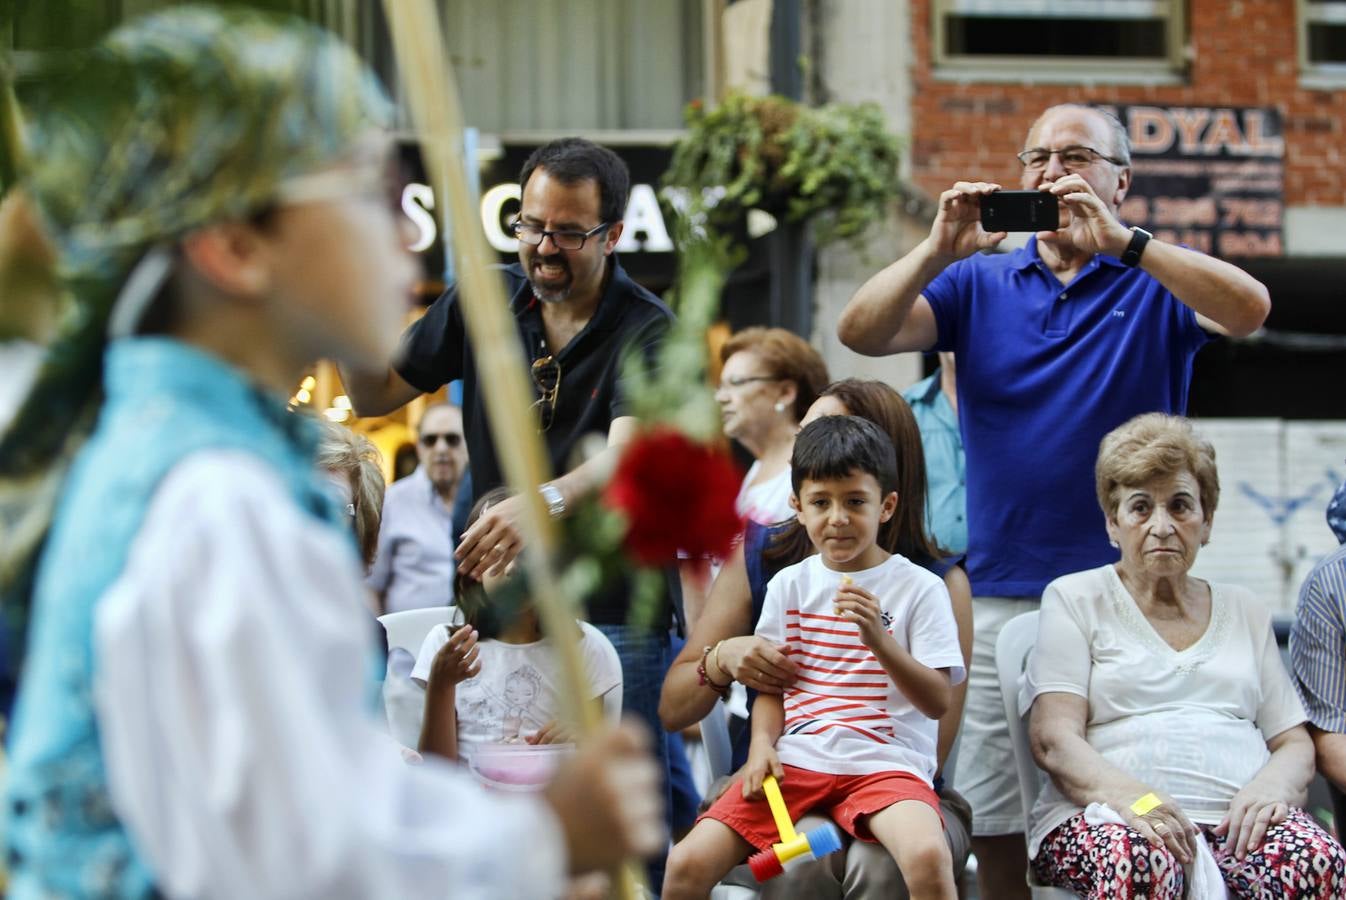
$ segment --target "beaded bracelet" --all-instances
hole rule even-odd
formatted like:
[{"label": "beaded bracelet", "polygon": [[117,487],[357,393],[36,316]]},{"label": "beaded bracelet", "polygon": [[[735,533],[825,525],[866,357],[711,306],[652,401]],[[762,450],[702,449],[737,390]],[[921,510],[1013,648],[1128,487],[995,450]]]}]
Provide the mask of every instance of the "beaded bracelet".
[{"label": "beaded bracelet", "polygon": [[719,643],[713,646],[708,645],[703,648],[702,656],[697,668],[698,681],[699,685],[709,687],[723,698],[728,694],[732,682],[722,685],[716,683],[709,677],[707,669],[707,660],[713,649],[718,651]]}]

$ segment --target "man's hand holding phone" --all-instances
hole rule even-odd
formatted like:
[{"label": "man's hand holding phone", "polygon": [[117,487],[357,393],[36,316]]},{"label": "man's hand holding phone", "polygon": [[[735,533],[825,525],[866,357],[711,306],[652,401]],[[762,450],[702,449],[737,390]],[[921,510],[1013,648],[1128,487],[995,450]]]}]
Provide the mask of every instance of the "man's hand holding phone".
[{"label": "man's hand holding phone", "polygon": [[939,208],[931,230],[929,241],[934,252],[945,260],[945,264],[967,257],[980,250],[992,249],[1007,237],[1006,231],[989,231],[983,227],[981,219],[981,205],[987,197],[1000,190],[1000,185],[986,182],[958,182],[940,195]]},{"label": "man's hand holding phone", "polygon": [[1037,190],[1055,197],[1061,203],[1062,219],[1060,227],[1054,231],[1038,231],[1038,240],[1059,241],[1064,237],[1076,251],[1089,254],[1100,253],[1120,258],[1131,240],[1132,232],[1119,221],[1082,175],[1071,173],[1053,182],[1043,182]]}]

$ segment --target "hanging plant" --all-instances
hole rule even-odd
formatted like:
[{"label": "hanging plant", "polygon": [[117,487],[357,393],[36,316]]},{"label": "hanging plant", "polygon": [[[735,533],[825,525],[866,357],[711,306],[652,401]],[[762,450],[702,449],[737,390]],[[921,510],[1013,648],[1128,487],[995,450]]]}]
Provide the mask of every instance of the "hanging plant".
[{"label": "hanging plant", "polygon": [[881,111],[875,104],[832,104],[811,108],[779,96],[757,97],[731,92],[718,107],[707,108],[695,100],[686,109],[687,134],[676,144],[670,166],[664,175],[665,195],[675,212],[724,235],[741,232],[749,210],[758,208],[786,222],[812,221],[817,242],[860,236],[869,226],[886,218],[889,204],[904,193],[899,176],[900,140],[886,130]]}]

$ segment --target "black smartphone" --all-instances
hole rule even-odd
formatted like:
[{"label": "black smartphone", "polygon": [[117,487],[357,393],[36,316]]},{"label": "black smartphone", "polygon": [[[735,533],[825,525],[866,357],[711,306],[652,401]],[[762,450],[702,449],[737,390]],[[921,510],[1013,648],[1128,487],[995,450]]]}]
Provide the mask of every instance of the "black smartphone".
[{"label": "black smartphone", "polygon": [[1052,194],[1035,190],[1000,190],[980,197],[980,223],[987,232],[1033,232],[1058,229],[1060,224],[1059,200]]}]

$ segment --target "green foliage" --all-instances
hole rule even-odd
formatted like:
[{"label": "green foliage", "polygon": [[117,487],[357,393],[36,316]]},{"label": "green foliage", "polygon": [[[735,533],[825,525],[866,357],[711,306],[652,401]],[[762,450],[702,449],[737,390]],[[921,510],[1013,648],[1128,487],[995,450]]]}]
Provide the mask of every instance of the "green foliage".
[{"label": "green foliage", "polygon": [[[687,109],[688,134],[676,145],[670,168],[664,175],[665,201],[672,211],[679,258],[678,286],[668,300],[678,315],[652,366],[635,353],[626,359],[623,374],[629,404],[643,426],[671,426],[699,441],[712,441],[721,434],[720,412],[706,378],[707,358],[706,331],[719,314],[721,291],[728,275],[747,255],[741,239],[749,209],[760,209],[786,221],[811,221],[818,241],[858,237],[872,224],[885,218],[889,203],[900,196],[898,139],[886,131],[878,107],[834,105],[812,110],[780,97],[756,98],[732,93],[720,106],[708,110],[693,102]],[[573,561],[561,576],[569,594],[583,597],[613,576],[623,528],[619,517],[593,500],[567,523],[564,556]],[[629,567],[631,621],[651,621],[663,591],[663,573],[656,569]]]},{"label": "green foliage", "polygon": [[719,233],[738,234],[749,209],[759,208],[789,222],[812,221],[820,244],[836,238],[855,238],[886,216],[889,204],[903,193],[898,173],[901,141],[887,131],[880,109],[874,104],[831,104],[813,109],[778,96],[758,98],[732,92],[720,105],[708,109],[695,101],[686,108],[687,134],[677,145],[663,184],[683,194],[681,201],[669,199],[679,212]]},{"label": "green foliage", "polygon": [[721,413],[706,379],[707,363],[706,331],[719,314],[721,290],[728,273],[744,260],[745,250],[729,238],[696,225],[687,216],[674,217],[675,241],[679,249],[679,270],[676,289],[667,297],[678,316],[661,346],[655,365],[648,367],[637,353],[627,358],[623,371],[629,404],[644,426],[669,425],[702,442],[715,441],[721,434]]}]

